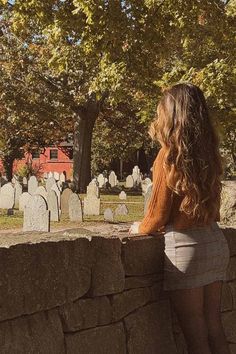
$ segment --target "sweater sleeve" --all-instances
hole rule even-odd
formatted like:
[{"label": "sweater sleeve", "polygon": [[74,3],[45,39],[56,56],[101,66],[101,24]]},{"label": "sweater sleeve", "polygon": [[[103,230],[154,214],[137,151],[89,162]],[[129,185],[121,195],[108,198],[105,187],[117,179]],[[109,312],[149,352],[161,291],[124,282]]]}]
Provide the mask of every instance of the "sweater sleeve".
[{"label": "sweater sleeve", "polygon": [[148,206],[147,212],[144,218],[139,226],[139,233],[144,234],[150,234],[154,232],[161,231],[169,219],[172,205],[173,194],[171,189],[167,187],[165,174],[163,166],[165,152],[163,148],[161,148],[154,163],[153,168],[153,187],[151,197]]}]

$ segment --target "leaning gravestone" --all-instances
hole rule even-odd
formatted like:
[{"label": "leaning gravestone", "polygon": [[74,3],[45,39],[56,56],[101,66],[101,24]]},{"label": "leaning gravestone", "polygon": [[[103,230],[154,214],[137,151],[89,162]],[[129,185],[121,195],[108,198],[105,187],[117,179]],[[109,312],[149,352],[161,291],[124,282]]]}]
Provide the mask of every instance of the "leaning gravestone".
[{"label": "leaning gravestone", "polygon": [[68,215],[69,213],[69,199],[72,193],[73,193],[71,189],[67,188],[62,192],[61,199],[61,211],[62,215]]},{"label": "leaning gravestone", "polygon": [[133,188],[134,186],[134,180],[132,175],[128,175],[126,178],[126,188]]},{"label": "leaning gravestone", "polygon": [[0,208],[5,209],[9,209],[13,208],[14,204],[15,196],[15,190],[11,183],[7,183],[1,187],[0,194]]},{"label": "leaning gravestone", "polygon": [[119,204],[117,208],[115,210],[115,216],[121,216],[128,215],[128,209],[125,204]]},{"label": "leaning gravestone", "polygon": [[99,189],[97,185],[94,182],[90,182],[90,183],[87,188],[87,194],[85,198],[84,199],[84,214],[87,215],[100,215],[100,206]]},{"label": "leaning gravestone", "polygon": [[47,207],[47,204],[45,200],[42,196],[38,195],[34,195],[29,198],[29,201],[24,210],[24,216],[23,231],[34,231],[49,232],[50,228],[50,213]]},{"label": "leaning gravestone", "polygon": [[32,196],[34,194],[38,186],[38,182],[36,177],[35,176],[31,176],[28,182],[28,194],[29,192]]},{"label": "leaning gravestone", "polygon": [[113,222],[114,220],[114,216],[113,212],[111,208],[107,208],[106,210],[105,208],[104,215],[104,220],[109,222]]},{"label": "leaning gravestone", "polygon": [[127,198],[127,196],[125,192],[123,191],[121,191],[119,195],[119,199],[122,200],[126,200]]},{"label": "leaning gravestone", "polygon": [[22,193],[22,185],[17,181],[16,180],[14,187],[15,191],[14,200],[15,198],[14,203],[14,207],[18,209],[19,207],[19,200],[20,196]]},{"label": "leaning gravestone", "polygon": [[59,220],[59,214],[58,199],[55,191],[54,190],[50,190],[47,195],[48,210],[50,211],[50,220],[58,222]]},{"label": "leaning gravestone", "polygon": [[25,193],[22,193],[19,199],[19,209],[20,211],[24,211],[25,206],[28,205],[29,201],[29,200],[31,196],[28,192],[23,192]]},{"label": "leaning gravestone", "polygon": [[152,185],[152,183],[148,185],[146,192],[144,196],[144,215],[146,214],[150,198],[151,198],[152,190],[153,183]]},{"label": "leaning gravestone", "polygon": [[70,221],[78,222],[82,222],[83,220],[82,204],[80,199],[79,197],[76,193],[72,193],[69,198],[69,215]]}]

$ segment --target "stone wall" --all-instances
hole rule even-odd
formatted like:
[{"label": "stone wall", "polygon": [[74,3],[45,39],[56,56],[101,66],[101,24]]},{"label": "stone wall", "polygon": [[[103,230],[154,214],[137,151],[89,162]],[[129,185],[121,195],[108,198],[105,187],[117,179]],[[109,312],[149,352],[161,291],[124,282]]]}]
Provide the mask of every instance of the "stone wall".
[{"label": "stone wall", "polygon": [[[149,236],[139,237],[115,236],[111,238],[96,236],[82,237],[75,233],[25,234],[5,236],[0,245],[0,354],[7,354],[150,354],[165,354],[186,353],[182,334],[166,294],[162,289],[162,277],[164,240]],[[228,271],[228,279],[223,288],[222,307],[223,322],[232,353],[236,353],[236,230],[227,226],[224,231],[230,246],[231,259]]]}]

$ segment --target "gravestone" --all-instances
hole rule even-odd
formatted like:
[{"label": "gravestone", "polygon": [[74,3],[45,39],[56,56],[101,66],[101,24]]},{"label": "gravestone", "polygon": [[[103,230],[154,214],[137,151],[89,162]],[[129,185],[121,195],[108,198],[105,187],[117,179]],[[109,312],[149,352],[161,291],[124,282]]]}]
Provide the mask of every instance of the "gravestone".
[{"label": "gravestone", "polygon": [[66,181],[66,178],[64,173],[60,173],[59,179],[62,183]]},{"label": "gravestone", "polygon": [[18,181],[18,177],[15,175],[13,175],[11,182],[14,184]]},{"label": "gravestone", "polygon": [[46,182],[46,191],[49,192],[54,184],[56,184],[56,182],[55,178],[51,176],[50,178],[49,176]]},{"label": "gravestone", "polygon": [[141,179],[140,170],[138,166],[135,166],[133,169],[132,176],[134,180],[134,184],[137,185],[139,185],[141,181]]},{"label": "gravestone", "polygon": [[36,187],[38,188],[36,189],[34,194],[38,194],[41,195],[47,202],[47,192],[44,186],[38,186],[40,187]]},{"label": "gravestone", "polygon": [[144,215],[146,214],[150,198],[151,198],[152,190],[153,183],[152,185],[152,183],[148,185],[146,192],[144,196]]},{"label": "gravestone", "polygon": [[126,188],[133,188],[134,186],[134,180],[132,175],[128,175],[126,178]]},{"label": "gravestone", "polygon": [[19,209],[20,211],[24,211],[25,206],[29,203],[29,200],[31,196],[28,192],[23,192],[25,193],[22,193],[19,199]]},{"label": "gravestone", "polygon": [[0,194],[0,208],[5,209],[9,209],[13,208],[14,204],[15,196],[15,190],[11,183],[7,183],[1,187]]},{"label": "gravestone", "polygon": [[99,189],[97,185],[93,182],[90,182],[90,183],[87,188],[87,194],[85,198],[84,199],[84,215],[100,215],[100,206],[101,204],[99,196]]},{"label": "gravestone", "polygon": [[22,193],[22,185],[17,181],[16,180],[14,187],[15,191],[14,198],[14,207],[18,209],[19,207],[19,200],[20,196]]},{"label": "gravestone", "polygon": [[143,195],[145,195],[146,192],[149,185],[153,183],[152,182],[150,178],[145,178],[144,182],[143,180],[141,184],[142,190]]},{"label": "gravestone", "polygon": [[24,216],[23,231],[34,231],[49,232],[50,228],[50,220],[49,216],[50,214],[45,200],[42,196],[38,195],[31,195],[28,203],[25,207],[24,212]]},{"label": "gravestone", "polygon": [[59,172],[54,172],[53,174],[56,181],[58,181],[60,179],[60,175]]},{"label": "gravestone", "polygon": [[58,222],[59,220],[59,211],[58,202],[58,198],[55,191],[54,190],[50,190],[47,195],[48,210],[50,211],[50,220]]},{"label": "gravestone", "polygon": [[56,183],[60,192],[62,192],[62,183],[59,179]]},{"label": "gravestone", "polygon": [[115,210],[115,216],[121,216],[128,215],[128,209],[126,205],[124,204],[119,204],[117,208]]},{"label": "gravestone", "polygon": [[58,204],[60,210],[61,204],[61,193],[59,188],[57,184],[58,183],[54,183],[51,188],[52,191],[53,189],[56,193],[58,200]]},{"label": "gravestone", "polygon": [[116,186],[117,184],[117,177],[114,171],[110,171],[112,172],[109,174],[109,176],[108,180],[112,188]]},{"label": "gravestone", "polygon": [[69,215],[70,221],[77,222],[82,222],[83,220],[82,204],[80,199],[78,195],[76,193],[72,193],[69,198]]},{"label": "gravestone", "polygon": [[44,172],[43,177],[45,181],[48,177],[48,173],[46,172]]},{"label": "gravestone", "polygon": [[111,208],[107,208],[106,210],[105,208],[104,215],[104,220],[109,222],[113,222],[114,220],[114,216],[113,212]]},{"label": "gravestone", "polygon": [[72,189],[67,188],[62,192],[61,199],[61,213],[64,215],[68,215],[69,213],[69,199],[72,193],[74,193],[70,190]]},{"label": "gravestone", "polygon": [[104,176],[102,175],[104,174],[99,174],[98,178],[97,179],[99,186],[99,188],[101,188],[105,185],[106,181]]},{"label": "gravestone", "polygon": [[54,178],[53,172],[50,171],[48,174],[48,178],[52,178],[53,177]]},{"label": "gravestone", "polygon": [[126,200],[127,198],[127,196],[125,192],[123,191],[121,191],[119,195],[119,199],[122,200]]},{"label": "gravestone", "polygon": [[23,177],[23,185],[26,186],[27,186],[28,182],[27,178],[25,177]]},{"label": "gravestone", "polygon": [[32,194],[31,195],[35,194],[35,192],[38,186],[38,182],[36,177],[35,176],[31,176],[29,179],[28,184],[28,193]]}]

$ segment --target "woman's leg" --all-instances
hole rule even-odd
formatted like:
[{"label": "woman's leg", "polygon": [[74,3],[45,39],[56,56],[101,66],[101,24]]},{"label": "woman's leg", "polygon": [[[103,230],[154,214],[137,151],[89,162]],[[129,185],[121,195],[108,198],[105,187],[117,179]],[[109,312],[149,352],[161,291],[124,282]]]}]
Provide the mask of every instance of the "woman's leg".
[{"label": "woman's leg", "polygon": [[185,289],[181,289],[168,291],[170,300],[173,307],[176,313],[179,323],[184,335],[188,348],[188,354],[212,354],[209,346],[208,337],[207,326],[204,315],[204,290],[202,286],[197,288]]},{"label": "woman's leg", "polygon": [[212,353],[217,354],[230,354],[229,347],[225,336],[224,331],[221,320],[221,299],[222,285],[222,281],[218,281],[211,283],[204,286],[204,304],[205,316],[207,324],[208,329],[209,341]]}]

